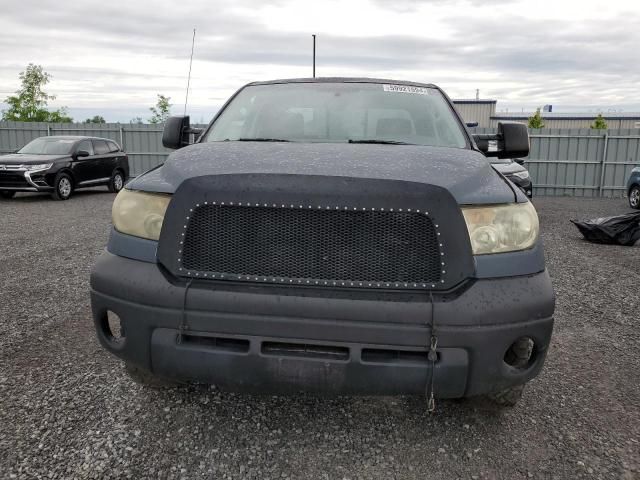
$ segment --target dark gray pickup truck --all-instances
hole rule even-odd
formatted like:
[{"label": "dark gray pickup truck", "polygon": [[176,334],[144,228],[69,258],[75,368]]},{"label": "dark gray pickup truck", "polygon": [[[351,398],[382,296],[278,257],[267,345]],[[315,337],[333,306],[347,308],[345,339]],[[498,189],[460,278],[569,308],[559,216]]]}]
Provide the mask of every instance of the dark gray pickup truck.
[{"label": "dark gray pickup truck", "polygon": [[375,79],[324,78],[252,82],[234,94],[202,133],[190,127],[188,117],[172,117],[165,125],[163,145],[176,149],[164,164],[135,179],[117,196],[113,208],[113,227],[106,251],[97,261],[91,274],[91,299],[97,335],[104,348],[126,361],[127,371],[138,381],[178,380],[209,383],[232,389],[285,393],[303,391],[355,394],[423,394],[432,409],[434,399],[487,395],[500,405],[512,405],[520,398],[524,385],[541,371],[553,328],[554,294],[545,265],[536,210],[522,192],[492,169],[486,156],[505,158],[526,156],[530,145],[525,125],[502,123],[495,135],[470,135],[448,97],[435,85]]}]

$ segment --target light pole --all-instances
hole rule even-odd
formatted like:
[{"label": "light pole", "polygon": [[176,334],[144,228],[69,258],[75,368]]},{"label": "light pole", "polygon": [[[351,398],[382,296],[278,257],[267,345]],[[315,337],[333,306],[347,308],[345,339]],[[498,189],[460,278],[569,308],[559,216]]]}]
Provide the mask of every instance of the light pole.
[{"label": "light pole", "polygon": [[314,79],[316,75],[315,70],[316,72],[316,35],[314,34],[312,34],[313,40],[313,77]]}]

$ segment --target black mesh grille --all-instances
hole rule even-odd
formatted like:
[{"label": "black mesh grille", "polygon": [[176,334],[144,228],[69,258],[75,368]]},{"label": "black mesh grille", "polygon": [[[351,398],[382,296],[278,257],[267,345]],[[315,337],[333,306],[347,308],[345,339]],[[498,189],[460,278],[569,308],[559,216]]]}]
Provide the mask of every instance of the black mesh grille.
[{"label": "black mesh grille", "polygon": [[431,219],[425,215],[411,212],[358,211],[211,205],[201,205],[193,210],[187,225],[181,259],[183,268],[190,273],[226,274],[231,278],[245,276],[249,280],[288,282],[309,283],[357,282],[355,286],[390,286],[384,284],[410,283],[412,287],[439,282],[442,270],[438,237]]}]

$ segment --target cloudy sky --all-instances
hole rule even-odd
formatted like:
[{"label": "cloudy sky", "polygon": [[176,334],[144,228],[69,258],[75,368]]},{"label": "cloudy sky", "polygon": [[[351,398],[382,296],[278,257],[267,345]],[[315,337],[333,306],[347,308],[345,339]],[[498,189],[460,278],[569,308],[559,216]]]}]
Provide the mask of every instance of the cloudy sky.
[{"label": "cloudy sky", "polygon": [[47,91],[58,96],[52,106],[67,106],[76,120],[100,113],[109,121],[126,121],[135,116],[146,118],[158,92],[172,97],[173,111],[182,113],[193,27],[197,30],[189,106],[193,119],[207,121],[228,96],[248,81],[311,75],[311,33],[318,34],[317,69],[318,76],[370,76],[431,82],[442,86],[453,98],[473,98],[478,87],[483,98],[498,98],[498,110],[518,111],[549,103],[564,111],[603,109],[640,111],[640,1],[490,0],[314,0],[151,1],[147,0],[55,2],[44,0],[3,0],[0,18],[0,101],[18,89],[18,74],[30,62],[42,65],[53,77]]}]

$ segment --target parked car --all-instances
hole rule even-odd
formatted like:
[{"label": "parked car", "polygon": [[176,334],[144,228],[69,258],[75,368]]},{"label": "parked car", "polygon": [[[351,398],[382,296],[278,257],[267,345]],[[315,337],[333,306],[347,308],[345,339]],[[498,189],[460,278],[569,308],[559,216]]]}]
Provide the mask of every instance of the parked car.
[{"label": "parked car", "polygon": [[533,195],[533,184],[528,170],[523,165],[525,160],[521,159],[492,159],[491,163],[494,168],[517,186],[531,199]]},{"label": "parked car", "polygon": [[628,199],[630,207],[636,209],[640,209],[640,167],[636,167],[632,169],[631,174],[627,183],[627,187]]},{"label": "parked car", "polygon": [[0,156],[0,195],[6,199],[10,199],[18,192],[50,192],[55,200],[67,200],[76,189],[105,185],[113,192],[120,192],[129,174],[128,156],[116,142],[105,138],[77,136],[48,136],[35,139],[13,154]]},{"label": "parked car", "polygon": [[[491,168],[484,155],[510,158],[528,155],[529,143],[526,125],[500,122],[497,135],[470,136],[448,97],[435,85],[368,79],[300,79],[252,83],[240,89],[224,106],[194,144],[186,146],[193,132],[188,117],[171,117],[164,126],[163,145],[176,149],[163,165],[133,180],[116,198],[113,207],[113,227],[106,252],[96,261],[91,276],[91,303],[97,335],[102,345],[125,362],[127,371],[136,381],[193,380],[229,388],[275,392],[310,391],[361,394],[423,394],[432,409],[434,399],[487,395],[500,405],[513,405],[520,398],[525,384],[541,371],[553,328],[554,294],[546,269],[536,210],[521,191]],[[497,142],[498,149],[489,153],[488,142]]]}]

